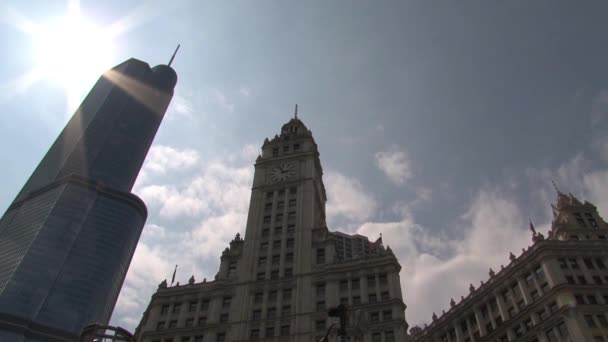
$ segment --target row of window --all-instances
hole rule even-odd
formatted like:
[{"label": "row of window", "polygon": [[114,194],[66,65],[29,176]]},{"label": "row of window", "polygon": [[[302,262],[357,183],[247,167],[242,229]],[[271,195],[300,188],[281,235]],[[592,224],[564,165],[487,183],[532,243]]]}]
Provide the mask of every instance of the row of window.
[{"label": "row of window", "polygon": [[[296,213],[295,211],[291,211],[287,213],[287,217],[289,223],[295,221],[296,217]],[[277,213],[275,216],[275,221],[274,219],[275,224],[283,223],[284,214],[282,213]],[[265,215],[263,218],[263,224],[268,226],[271,222],[271,215]]]},{"label": "row of window", "polygon": [[[208,308],[210,303],[209,299],[203,299],[199,301],[189,301],[187,304],[187,312],[192,313],[196,312],[200,302],[200,310],[205,312]],[[180,313],[182,307],[182,303],[175,303],[171,304],[165,304],[161,306],[160,315],[163,316],[169,313],[176,315]],[[230,296],[226,296],[222,298],[222,308],[230,308],[232,298]]]},{"label": "row of window", "polygon": [[[276,208],[277,212],[281,212],[284,210],[285,206],[285,201],[281,200],[276,203]],[[296,200],[297,199],[293,198],[288,200],[288,209],[292,209],[296,207]],[[273,203],[268,201],[265,205],[265,213],[268,213],[272,211]]]},{"label": "row of window", "polygon": [[[575,275],[565,275],[566,282],[570,284],[576,284],[585,285],[589,284],[586,277],[583,275],[573,276]],[[602,285],[608,283],[608,276],[604,276],[603,279],[601,276],[597,275],[593,275],[592,277],[593,281],[594,284],[598,285]]]},{"label": "row of window", "polygon": [[[250,331],[250,336],[249,341],[255,341],[259,340],[262,336],[261,335],[261,331],[259,328],[255,328]],[[289,336],[290,332],[290,325],[281,325],[279,332],[280,336]],[[265,333],[264,337],[269,338],[274,337],[276,336],[275,329],[274,327],[266,327],[265,329]]]},{"label": "row of window", "polygon": [[[282,236],[283,232],[283,226],[279,226],[275,227],[273,232],[273,236],[278,237]],[[262,231],[262,238],[266,238],[270,237],[270,228],[263,228]],[[295,224],[288,224],[287,227],[287,234],[293,234],[295,231]]]},{"label": "row of window", "polygon": [[[277,308],[275,307],[268,307],[266,310],[266,314],[265,318],[269,320],[275,319],[278,318],[277,315]],[[283,305],[281,308],[281,317],[285,317],[291,315],[292,313],[291,309],[291,305]],[[262,309],[256,309],[252,311],[252,320],[257,321],[257,320],[261,320],[263,316],[262,313]]]},{"label": "row of window", "polygon": [[[280,254],[276,254],[271,256],[270,261],[271,259],[271,265],[274,266],[278,266],[280,263]],[[262,256],[258,258],[258,267],[263,267],[267,265],[268,259],[266,256]],[[285,263],[288,264],[292,264],[293,262],[294,254],[291,252],[285,254]]]},{"label": "row of window", "polygon": [[[290,146],[291,148],[291,152],[295,153],[300,151],[300,145],[299,143],[295,143],[291,145],[287,144],[282,146],[282,153],[285,154],[289,153],[290,151]],[[272,151],[272,156],[275,157],[279,156],[280,149],[278,147],[274,147]]]},{"label": "row of window", "polygon": [[[293,277],[293,268],[284,268],[283,273],[283,278],[289,278]],[[270,280],[278,280],[280,279],[279,274],[279,270],[271,270],[270,273]],[[264,271],[260,271],[262,272],[258,272],[256,276],[256,280],[261,281],[267,280],[266,279],[266,272]]]},{"label": "row of window", "polygon": [[[203,336],[205,335],[196,335],[194,336],[184,336],[182,337],[177,340],[172,337],[164,338],[162,342],[177,342],[175,341],[184,342],[203,342]],[[220,332],[216,333],[216,342],[226,342],[226,333],[224,332]],[[162,340],[154,340],[151,342],[161,342],[161,341]]]},{"label": "row of window", "polygon": [[[282,242],[282,240],[278,239],[280,240],[274,240],[272,244],[272,249],[275,251],[280,251]],[[269,242],[267,241],[262,241],[260,244],[260,249],[261,253],[266,253],[264,252],[268,251],[269,246]],[[286,248],[293,248],[295,244],[295,239],[293,238],[287,238],[286,241]]]},{"label": "row of window", "polygon": [[[606,266],[602,258],[583,258],[583,263],[587,269],[592,270],[605,270]],[[560,266],[560,268],[565,269],[569,269],[576,270],[580,268],[577,258],[557,258],[558,262]]]},{"label": "row of window", "polygon": [[574,215],[577,221],[581,227],[586,228],[590,226],[591,227],[595,229],[599,229],[599,227],[597,223],[593,217],[591,213],[586,212],[585,214],[584,212],[584,218],[583,220],[583,215],[580,213],[574,213]]},{"label": "row of window", "polygon": [[[283,302],[287,302],[291,300],[292,293],[292,289],[291,288],[281,289],[282,295],[282,300]],[[267,296],[267,301],[268,303],[272,303],[276,301],[277,299],[279,290],[269,290]],[[263,301],[264,296],[264,292],[262,291],[257,291],[259,292],[255,292],[253,296],[254,304],[261,304]]]},{"label": "row of window", "polygon": [[[280,189],[277,191],[277,195],[279,199],[284,198],[286,193],[286,189]],[[289,195],[291,196],[295,196],[297,193],[297,187],[290,187],[288,190]],[[273,191],[270,191],[266,192],[266,199],[268,200],[272,200],[274,197],[275,192]]]}]

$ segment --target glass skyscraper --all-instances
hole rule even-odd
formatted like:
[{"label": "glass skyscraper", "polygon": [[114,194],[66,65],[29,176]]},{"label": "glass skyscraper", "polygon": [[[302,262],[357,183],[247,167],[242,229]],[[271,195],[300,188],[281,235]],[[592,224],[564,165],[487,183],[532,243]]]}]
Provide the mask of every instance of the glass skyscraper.
[{"label": "glass skyscraper", "polygon": [[133,58],[108,71],[99,79],[0,220],[0,342],[42,341],[74,341],[83,327],[91,323],[108,323],[147,215],[146,205],[130,192],[171,99],[178,76],[170,66],[162,65],[152,68],[146,63]]}]

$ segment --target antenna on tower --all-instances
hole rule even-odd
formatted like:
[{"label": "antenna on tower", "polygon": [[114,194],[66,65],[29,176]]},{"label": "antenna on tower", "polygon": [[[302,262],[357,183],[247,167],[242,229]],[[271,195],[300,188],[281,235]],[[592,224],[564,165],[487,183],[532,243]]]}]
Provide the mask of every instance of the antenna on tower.
[{"label": "antenna on tower", "polygon": [[180,47],[180,44],[178,44],[168,64],[168,66],[172,66],[171,65]]},{"label": "antenna on tower", "polygon": [[295,111],[294,118],[297,119],[298,117],[298,106],[299,105],[295,104]]},{"label": "antenna on tower", "polygon": [[561,193],[556,184],[554,180],[552,180],[552,184],[554,188],[558,194]]}]

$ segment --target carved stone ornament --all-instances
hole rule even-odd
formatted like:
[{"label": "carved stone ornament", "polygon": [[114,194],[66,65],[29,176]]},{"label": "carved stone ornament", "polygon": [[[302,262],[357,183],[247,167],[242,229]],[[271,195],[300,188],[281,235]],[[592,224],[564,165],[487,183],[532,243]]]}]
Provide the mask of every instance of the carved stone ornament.
[{"label": "carved stone ornament", "polygon": [[167,288],[167,281],[166,279],[162,281],[158,286],[158,288]]},{"label": "carved stone ornament", "polygon": [[195,280],[194,275],[192,275],[189,280],[188,283],[189,284],[191,285],[194,284]]}]

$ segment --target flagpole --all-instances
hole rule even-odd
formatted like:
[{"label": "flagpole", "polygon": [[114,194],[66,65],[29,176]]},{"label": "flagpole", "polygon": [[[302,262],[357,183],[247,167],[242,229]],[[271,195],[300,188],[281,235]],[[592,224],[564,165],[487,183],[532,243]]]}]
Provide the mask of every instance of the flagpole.
[{"label": "flagpole", "polygon": [[175,280],[176,274],[176,272],[178,265],[176,265],[174,270],[172,278],[171,285],[172,286]]}]

